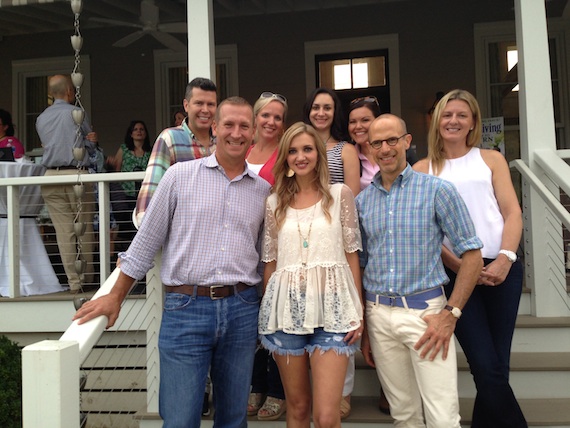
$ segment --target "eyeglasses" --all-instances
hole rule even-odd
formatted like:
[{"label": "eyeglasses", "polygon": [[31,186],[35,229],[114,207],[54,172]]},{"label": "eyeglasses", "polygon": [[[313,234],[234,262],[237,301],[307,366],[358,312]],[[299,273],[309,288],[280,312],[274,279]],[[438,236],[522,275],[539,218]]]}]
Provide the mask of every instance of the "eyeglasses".
[{"label": "eyeglasses", "polygon": [[381,140],[377,140],[370,142],[370,146],[374,148],[375,149],[380,149],[385,141],[389,146],[395,146],[398,142],[401,139],[410,134],[406,133],[399,137],[391,137],[387,139]]},{"label": "eyeglasses", "polygon": [[350,102],[350,105],[351,107],[359,103],[373,103],[379,106],[379,103],[376,97],[372,96],[369,96],[365,97],[361,97],[354,99]]},{"label": "eyeglasses", "polygon": [[280,101],[286,105],[287,104],[287,100],[286,97],[280,94],[278,94],[270,92],[262,92],[259,98],[274,98]]}]

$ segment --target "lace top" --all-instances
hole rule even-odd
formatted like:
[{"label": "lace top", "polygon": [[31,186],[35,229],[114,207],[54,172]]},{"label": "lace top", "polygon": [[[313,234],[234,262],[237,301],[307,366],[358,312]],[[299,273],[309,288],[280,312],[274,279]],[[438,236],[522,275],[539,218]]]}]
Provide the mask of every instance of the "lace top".
[{"label": "lace top", "polygon": [[[268,199],[266,205],[264,240],[262,259],[265,263],[276,260],[276,270],[269,279],[261,304],[259,319],[259,334],[270,334],[279,330],[294,334],[312,334],[315,328],[323,327],[326,332],[340,333],[358,329],[363,315],[361,301],[344,252],[351,253],[362,249],[361,237],[354,200],[351,190],[343,184],[335,184],[330,187],[333,203],[330,208],[331,222],[327,221],[319,201],[316,205],[303,209],[287,208],[285,221],[278,231],[274,214],[277,204],[277,197],[273,193]],[[308,245],[304,247],[302,235],[306,238]]]}]

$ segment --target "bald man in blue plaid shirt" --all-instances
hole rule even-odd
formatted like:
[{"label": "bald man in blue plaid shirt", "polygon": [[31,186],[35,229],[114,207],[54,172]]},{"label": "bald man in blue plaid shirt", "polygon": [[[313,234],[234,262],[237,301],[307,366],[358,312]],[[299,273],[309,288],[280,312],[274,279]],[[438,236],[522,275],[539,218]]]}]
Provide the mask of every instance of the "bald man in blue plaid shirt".
[{"label": "bald man in blue plaid shirt", "polygon": [[[460,428],[457,382],[457,366],[453,334],[457,320],[475,285],[482,267],[481,249],[482,243],[475,233],[474,227],[466,207],[455,187],[449,182],[413,171],[406,161],[406,152],[412,139],[403,120],[396,116],[385,114],[375,119],[369,130],[369,141],[380,170],[371,183],[356,199],[365,250],[361,262],[364,268],[363,283],[366,299],[365,318],[366,326],[362,341],[362,351],[368,364],[375,366],[389,402],[392,416],[396,426],[440,428]],[[444,235],[449,238],[462,261],[453,293],[448,302],[441,288],[448,281],[441,259],[441,249]]]}]

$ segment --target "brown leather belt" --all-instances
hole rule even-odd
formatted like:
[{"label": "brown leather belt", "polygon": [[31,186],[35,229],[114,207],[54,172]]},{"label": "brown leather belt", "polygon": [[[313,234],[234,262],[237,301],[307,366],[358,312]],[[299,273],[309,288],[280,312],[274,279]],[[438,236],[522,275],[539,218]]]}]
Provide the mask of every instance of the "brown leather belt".
[{"label": "brown leather belt", "polygon": [[203,286],[184,285],[176,286],[169,286],[165,285],[165,293],[178,293],[193,296],[196,287],[196,296],[209,297],[213,300],[224,298],[234,295],[234,289],[239,293],[251,288],[248,285],[241,282],[235,285],[225,285]]}]

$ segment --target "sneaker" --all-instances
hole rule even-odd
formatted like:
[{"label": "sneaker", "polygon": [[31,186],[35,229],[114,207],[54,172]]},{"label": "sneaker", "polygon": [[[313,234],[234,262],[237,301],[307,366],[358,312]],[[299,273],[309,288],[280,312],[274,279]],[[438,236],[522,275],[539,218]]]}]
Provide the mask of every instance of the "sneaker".
[{"label": "sneaker", "polygon": [[209,416],[210,414],[209,398],[209,394],[207,393],[205,393],[202,407],[202,413],[201,411],[202,416]]}]

